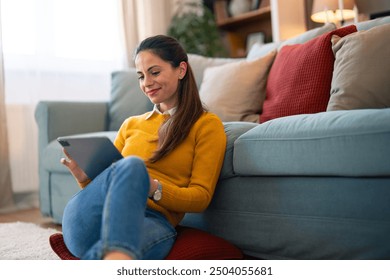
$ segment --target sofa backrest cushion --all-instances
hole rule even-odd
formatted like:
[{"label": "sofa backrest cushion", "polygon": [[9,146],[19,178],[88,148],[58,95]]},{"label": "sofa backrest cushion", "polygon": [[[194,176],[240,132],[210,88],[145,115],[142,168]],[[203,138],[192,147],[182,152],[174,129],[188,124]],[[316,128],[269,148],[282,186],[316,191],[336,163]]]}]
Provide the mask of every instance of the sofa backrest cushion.
[{"label": "sofa backrest cushion", "polygon": [[111,98],[109,104],[109,122],[108,129],[112,131],[114,130],[118,130],[125,119],[132,115],[137,115],[152,110],[153,105],[141,90],[138,84],[138,77],[134,68],[130,68],[128,71],[116,71],[111,74]]},{"label": "sofa backrest cushion", "polygon": [[360,22],[356,24],[357,30],[359,31],[368,30],[374,27],[379,26],[385,24],[389,24],[390,22],[390,16],[385,16],[387,17],[382,17],[371,20]]},{"label": "sofa backrest cushion", "polygon": [[247,60],[253,60],[264,56],[270,52],[274,50],[279,50],[286,45],[301,44],[328,32],[335,30],[336,28],[335,24],[331,23],[328,23],[320,27],[312,29],[301,34],[281,42],[275,42],[263,44],[259,43],[255,43],[250,49],[247,55]]},{"label": "sofa backrest cushion", "polygon": [[248,53],[246,59],[250,61],[262,57],[266,55],[270,52],[276,50],[277,50],[281,43],[279,42],[271,42],[265,44],[257,43],[253,44]]},{"label": "sofa backrest cushion", "polygon": [[277,55],[269,74],[267,83],[266,94],[260,121],[262,123],[275,118],[292,115],[300,114],[321,112],[326,110],[330,95],[330,91],[334,61],[334,56],[331,46],[331,39],[334,34],[342,37],[351,33],[356,32],[356,27],[352,25],[329,32],[313,39],[303,44],[289,45],[283,47]]},{"label": "sofa backrest cushion", "polygon": [[334,36],[333,45],[333,50],[335,54],[335,60],[334,69],[331,87],[331,94],[327,108],[328,111],[339,110],[361,109],[374,108],[383,108],[390,107],[390,41],[390,23],[375,27],[366,31],[362,31],[343,37]]},{"label": "sofa backrest cushion", "polygon": [[323,25],[323,26],[312,29],[305,32],[301,34],[286,40],[280,43],[279,47],[278,45],[278,50],[287,45],[303,44],[304,43],[322,35],[330,32],[336,30],[336,25],[333,23],[327,23]]}]

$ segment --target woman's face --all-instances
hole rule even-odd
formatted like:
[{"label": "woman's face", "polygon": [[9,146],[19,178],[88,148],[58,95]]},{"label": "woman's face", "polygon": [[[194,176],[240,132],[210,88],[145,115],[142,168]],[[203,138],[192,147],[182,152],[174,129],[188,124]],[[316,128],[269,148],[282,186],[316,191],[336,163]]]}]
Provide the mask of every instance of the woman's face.
[{"label": "woman's face", "polygon": [[163,60],[152,52],[150,51],[141,51],[136,57],[135,64],[139,80],[140,88],[151,101],[153,104],[160,104],[160,110],[163,112],[176,106],[178,98],[178,92],[177,92],[179,81],[184,77],[187,65],[184,61],[176,68],[172,67],[169,63]]}]

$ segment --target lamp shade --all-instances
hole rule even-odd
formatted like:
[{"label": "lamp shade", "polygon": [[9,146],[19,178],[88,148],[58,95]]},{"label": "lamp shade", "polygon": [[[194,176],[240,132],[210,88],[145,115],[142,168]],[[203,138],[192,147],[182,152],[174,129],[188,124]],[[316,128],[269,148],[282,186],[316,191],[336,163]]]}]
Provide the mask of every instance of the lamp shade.
[{"label": "lamp shade", "polygon": [[354,0],[314,0],[311,18],[313,21],[322,23],[329,22],[341,22],[345,20],[351,19],[355,17],[354,4]]}]

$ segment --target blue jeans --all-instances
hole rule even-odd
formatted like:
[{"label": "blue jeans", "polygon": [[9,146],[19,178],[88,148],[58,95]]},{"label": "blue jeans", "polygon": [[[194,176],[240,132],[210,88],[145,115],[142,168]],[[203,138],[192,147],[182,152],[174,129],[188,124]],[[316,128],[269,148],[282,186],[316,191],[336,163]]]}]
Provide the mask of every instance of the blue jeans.
[{"label": "blue jeans", "polygon": [[175,229],[162,214],[146,207],[146,203],[148,195],[150,182],[147,170],[143,161],[136,157],[127,157],[113,164],[98,176],[84,189],[74,195],[65,208],[62,223],[62,228],[65,244],[74,255],[82,259],[102,259],[107,252],[114,250],[123,252],[136,259],[163,259],[169,252],[176,238],[176,233]]}]

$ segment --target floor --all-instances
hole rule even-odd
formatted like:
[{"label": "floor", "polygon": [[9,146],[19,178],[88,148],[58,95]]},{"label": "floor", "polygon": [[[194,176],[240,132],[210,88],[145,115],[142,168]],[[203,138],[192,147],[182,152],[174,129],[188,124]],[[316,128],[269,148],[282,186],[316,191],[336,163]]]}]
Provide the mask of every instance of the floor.
[{"label": "floor", "polygon": [[28,222],[36,224],[44,228],[53,228],[58,230],[61,231],[61,225],[60,225],[53,223],[51,219],[47,217],[43,217],[40,212],[41,211],[37,208],[33,208],[31,209],[27,209],[19,210],[12,212],[0,214],[0,223],[8,223],[20,221],[21,222]]},{"label": "floor", "polygon": [[52,222],[51,218],[42,216],[39,209],[38,194],[33,192],[31,193],[23,193],[14,195],[15,206],[5,211],[0,212],[0,223],[8,223],[20,221],[21,222],[28,222],[33,223],[45,228],[53,228],[61,231],[61,225]]}]

